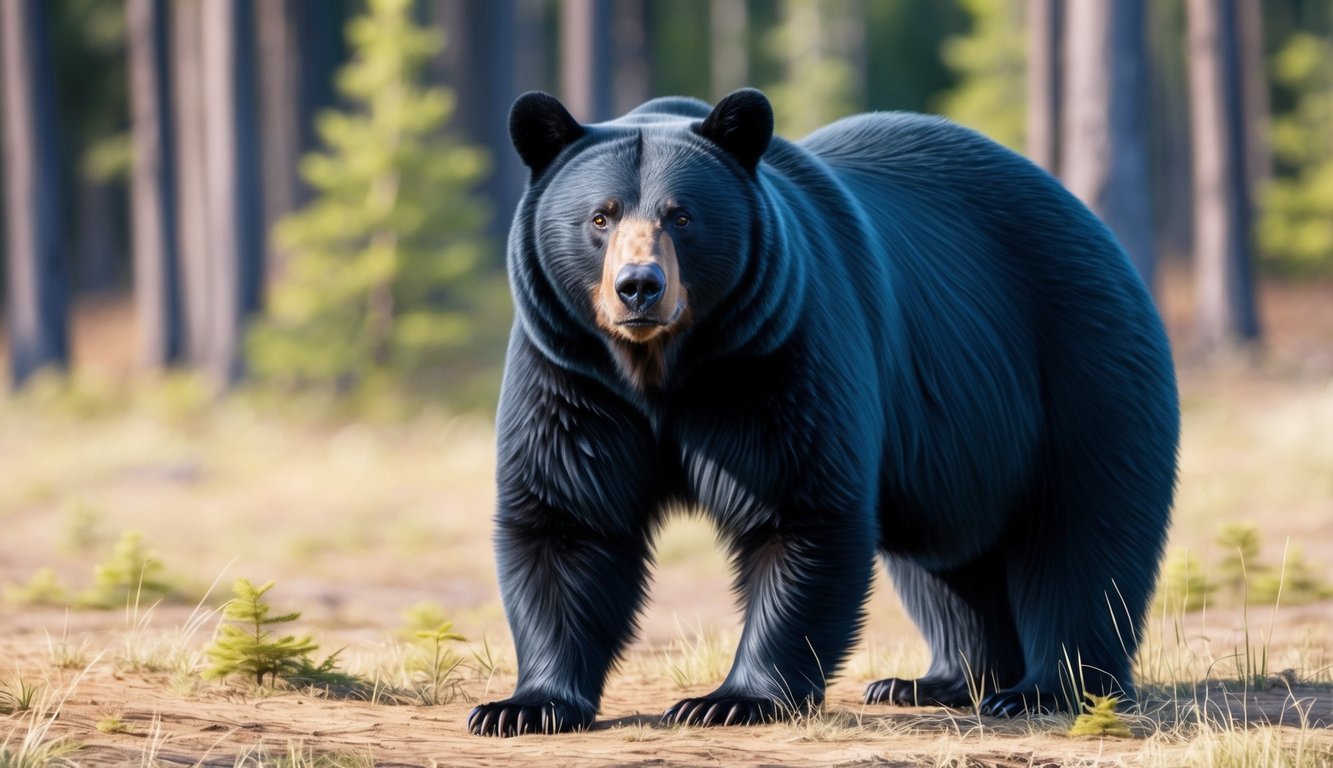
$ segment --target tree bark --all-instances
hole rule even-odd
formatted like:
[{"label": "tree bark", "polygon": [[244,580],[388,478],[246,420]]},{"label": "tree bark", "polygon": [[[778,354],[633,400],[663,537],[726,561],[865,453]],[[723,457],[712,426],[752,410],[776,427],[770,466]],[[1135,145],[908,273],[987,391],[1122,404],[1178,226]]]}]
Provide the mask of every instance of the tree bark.
[{"label": "tree bark", "polygon": [[211,315],[209,217],[204,136],[204,107],[202,89],[201,26],[202,0],[174,0],[172,7],[172,82],[177,190],[178,255],[180,262],[181,309],[184,323],[182,356],[194,367],[202,366],[206,359]]},{"label": "tree bark", "polygon": [[563,0],[561,8],[561,56],[562,94],[565,105],[576,119],[582,122],[600,122],[612,117],[610,20],[612,5],[609,0]]},{"label": "tree bark", "polygon": [[517,96],[515,53],[517,6],[515,0],[491,0],[482,4],[465,0],[435,0],[435,17],[444,30],[445,45],[436,62],[443,79],[454,92],[456,107],[449,126],[468,141],[487,148],[493,171],[480,185],[481,191],[494,206],[495,212],[488,224],[487,233],[502,239],[507,233],[525,178],[509,139],[508,110]]},{"label": "tree bark", "polygon": [[139,354],[142,365],[155,369],[180,362],[185,349],[176,225],[174,149],[170,117],[171,104],[167,47],[168,20],[166,0],[130,0],[126,6],[134,162],[131,183],[131,231]]},{"label": "tree bark", "polygon": [[1071,0],[1065,7],[1066,78],[1063,96],[1062,144],[1059,152],[1061,176],[1067,187],[1101,217],[1121,243],[1148,288],[1154,288],[1156,257],[1151,218],[1148,166],[1146,98],[1148,89],[1145,35],[1145,0]]},{"label": "tree bark", "polygon": [[48,36],[46,0],[5,0],[0,3],[0,35],[3,39],[4,141],[8,317],[11,380],[17,387],[40,368],[51,366],[62,369],[68,365],[67,285],[60,219],[58,130]]},{"label": "tree bark", "polygon": [[[295,209],[299,203],[299,182],[298,167],[301,154],[301,79],[300,75],[301,37],[298,33],[300,0],[262,0],[256,4],[258,41],[260,113],[263,161],[262,177],[264,190],[263,233],[269,233],[277,221]],[[279,249],[271,248],[269,254],[271,261],[266,270],[270,276],[281,272],[283,258]]]},{"label": "tree bark", "polygon": [[209,247],[208,289],[212,296],[203,365],[220,387],[231,387],[243,374],[243,339],[250,315],[259,308],[264,257],[262,237],[262,194],[257,163],[259,157],[253,84],[252,8],[249,0],[210,0],[202,6],[201,52],[203,104],[207,118],[204,128],[206,191],[209,214],[207,224]]},{"label": "tree bark", "polygon": [[615,116],[626,113],[649,99],[651,95],[649,12],[647,0],[617,0],[614,5],[611,33],[613,83],[612,109]]},{"label": "tree bark", "polygon": [[1218,355],[1257,343],[1260,335],[1251,264],[1251,209],[1239,27],[1238,0],[1188,0],[1191,106],[1193,140],[1195,223],[1194,229],[1195,283],[1198,312],[1197,341],[1203,354]]},{"label": "tree bark", "polygon": [[1027,153],[1031,160],[1050,173],[1059,175],[1059,157],[1063,60],[1061,44],[1063,33],[1063,0],[1028,0],[1029,51],[1026,137]]}]

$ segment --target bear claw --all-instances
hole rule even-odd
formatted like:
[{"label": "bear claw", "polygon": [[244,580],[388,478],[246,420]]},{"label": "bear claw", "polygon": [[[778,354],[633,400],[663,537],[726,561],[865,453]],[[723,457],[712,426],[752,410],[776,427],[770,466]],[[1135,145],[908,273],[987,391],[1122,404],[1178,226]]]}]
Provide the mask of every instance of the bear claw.
[{"label": "bear claw", "polygon": [[709,726],[753,725],[777,719],[778,708],[775,702],[768,699],[724,696],[710,697],[684,699],[674,705],[663,714],[661,722],[665,725]]},{"label": "bear claw", "polygon": [[867,687],[864,697],[865,704],[885,703],[900,706],[940,706],[953,708],[970,707],[974,701],[964,683],[928,678],[913,679],[889,678],[872,683]]},{"label": "bear claw", "polygon": [[472,735],[507,737],[532,733],[549,734],[581,729],[587,725],[582,719],[565,716],[566,708],[557,702],[523,703],[508,700],[476,706],[467,718],[467,728]]}]

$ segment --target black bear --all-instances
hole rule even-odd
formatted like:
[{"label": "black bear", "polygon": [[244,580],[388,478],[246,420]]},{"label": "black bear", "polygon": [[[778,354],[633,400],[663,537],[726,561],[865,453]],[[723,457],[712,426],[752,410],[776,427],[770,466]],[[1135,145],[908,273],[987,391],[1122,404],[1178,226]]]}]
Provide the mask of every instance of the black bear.
[{"label": "black bear", "polygon": [[1046,172],[982,136],[942,119],[912,114],[868,114],[841,120],[795,143],[774,137],[771,104],[747,88],[715,106],[683,98],[656,99],[611,122],[582,126],[550,95],[530,92],[516,101],[509,118],[513,144],[531,174],[510,233],[507,264],[516,305],[497,417],[498,485],[495,542],[502,595],[517,651],[518,681],[513,697],[474,708],[467,724],[472,733],[503,736],[585,728],[594,720],[608,672],[634,633],[664,509],[691,506],[707,511],[734,559],[745,624],[732,670],[716,692],[669,707],[665,721],[701,725],[748,724],[816,706],[859,634],[877,552],[930,647],[933,661],[924,678],[871,684],[867,702],[968,705],[979,689],[981,712],[1006,715],[1072,706],[1082,690],[1133,699],[1130,670],[1166,535],[1175,482],[1180,410],[1168,342],[1147,291],[1108,229]]}]

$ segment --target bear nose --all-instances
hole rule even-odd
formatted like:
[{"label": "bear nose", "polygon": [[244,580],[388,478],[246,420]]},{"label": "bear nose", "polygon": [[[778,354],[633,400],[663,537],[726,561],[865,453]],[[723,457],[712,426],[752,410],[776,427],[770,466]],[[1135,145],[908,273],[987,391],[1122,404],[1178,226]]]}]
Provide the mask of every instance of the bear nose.
[{"label": "bear nose", "polygon": [[650,264],[631,264],[622,268],[618,274],[615,285],[616,291],[622,302],[633,312],[643,312],[653,306],[663,295],[666,279],[664,272],[659,265]]}]

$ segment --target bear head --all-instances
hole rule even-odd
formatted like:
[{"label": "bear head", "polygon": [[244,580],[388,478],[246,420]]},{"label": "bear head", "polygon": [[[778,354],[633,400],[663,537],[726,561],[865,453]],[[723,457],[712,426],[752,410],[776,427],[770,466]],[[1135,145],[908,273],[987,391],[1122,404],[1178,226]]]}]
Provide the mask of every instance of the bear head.
[{"label": "bear head", "polygon": [[[520,97],[511,110],[510,129],[514,147],[532,175],[516,221],[526,228],[523,236],[511,238],[510,268],[518,303],[540,300],[520,284],[525,274],[540,282],[560,305],[563,321],[601,338],[622,374],[639,391],[662,384],[675,351],[694,326],[743,288],[760,206],[754,186],[759,163],[772,138],[773,116],[769,101],[757,90],[745,89],[726,97],[712,110],[692,100],[668,99],[650,102],[619,120],[589,126],[578,123],[554,96],[533,92]],[[541,307],[541,314],[551,316],[551,307]]]}]

